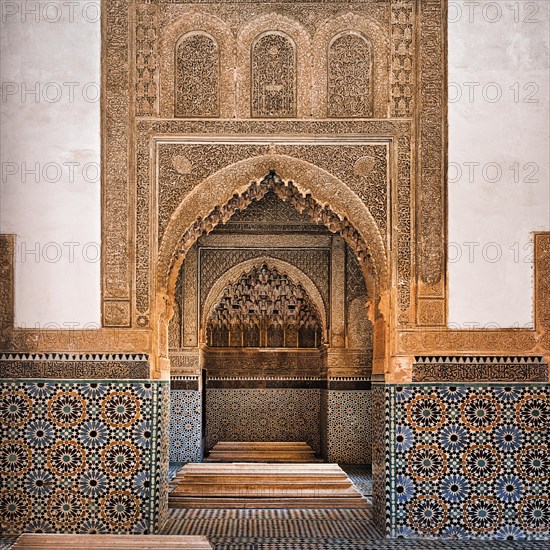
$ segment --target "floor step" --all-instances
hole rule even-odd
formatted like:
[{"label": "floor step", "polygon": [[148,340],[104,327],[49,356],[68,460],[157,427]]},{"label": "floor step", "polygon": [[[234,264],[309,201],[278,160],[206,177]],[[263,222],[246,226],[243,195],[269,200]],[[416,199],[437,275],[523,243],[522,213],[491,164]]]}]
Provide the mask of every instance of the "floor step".
[{"label": "floor step", "polygon": [[169,506],[173,508],[339,508],[365,508],[369,503],[355,488],[343,470],[336,464],[313,463],[309,464],[289,463],[274,464],[270,463],[210,463],[188,464],[181,469],[171,483]]},{"label": "floor step", "polygon": [[216,444],[209,453],[207,462],[255,462],[278,463],[308,463],[321,462],[321,459],[317,458],[312,448],[306,442],[240,442],[224,441]]}]

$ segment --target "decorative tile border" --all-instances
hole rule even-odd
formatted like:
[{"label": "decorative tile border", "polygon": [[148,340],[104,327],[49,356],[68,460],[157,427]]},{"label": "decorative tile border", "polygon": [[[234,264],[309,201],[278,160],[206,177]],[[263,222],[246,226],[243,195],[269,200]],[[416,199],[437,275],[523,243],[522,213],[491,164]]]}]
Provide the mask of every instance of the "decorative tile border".
[{"label": "decorative tile border", "polygon": [[170,379],[170,390],[192,390],[199,391],[199,376],[172,376]]},{"label": "decorative tile border", "polygon": [[523,382],[528,381],[543,382],[548,380],[548,367],[542,356],[524,356],[520,357],[512,356],[453,356],[449,357],[441,356],[417,356],[413,365],[413,382],[422,382],[448,381],[457,382],[480,381],[484,382],[497,381]]},{"label": "decorative tile border", "polygon": [[389,509],[388,533],[393,537],[438,537],[500,539],[550,539],[550,468],[548,436],[550,425],[550,386],[546,384],[433,384],[411,384],[386,387],[390,413],[385,426],[389,441],[386,487]]},{"label": "decorative tile border", "polygon": [[0,382],[0,429],[1,433],[0,456],[0,524],[4,532],[131,533],[146,533],[158,530],[161,493],[164,455],[158,439],[162,436],[162,417],[159,413],[159,404],[167,390],[167,383],[149,380],[121,382],[117,380],[67,381],[37,380],[4,380]]},{"label": "decorative tile border", "polygon": [[207,380],[207,389],[326,389],[328,381],[324,378],[314,377],[209,377]]},{"label": "decorative tile border", "polygon": [[64,380],[71,379],[126,379],[149,379],[150,369],[149,358],[147,354],[116,354],[44,353],[1,353],[0,358],[0,379],[26,379],[43,378]]}]

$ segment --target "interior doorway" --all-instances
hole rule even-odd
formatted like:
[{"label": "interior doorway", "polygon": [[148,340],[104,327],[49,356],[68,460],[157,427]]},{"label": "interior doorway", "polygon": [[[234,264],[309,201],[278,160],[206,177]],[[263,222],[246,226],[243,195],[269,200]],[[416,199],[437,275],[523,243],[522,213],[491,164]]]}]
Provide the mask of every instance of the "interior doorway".
[{"label": "interior doorway", "polygon": [[172,359],[186,353],[197,353],[201,368],[201,414],[200,443],[181,449],[181,435],[190,425],[189,409],[179,405],[186,400],[178,395],[177,384],[172,384],[171,462],[200,462],[219,441],[269,441],[306,442],[324,461],[348,464],[370,464],[372,439],[370,375],[372,371],[373,330],[367,305],[373,301],[367,290],[363,269],[354,251],[340,234],[331,232],[321,220],[314,220],[305,208],[299,208],[272,185],[266,191],[207,234],[201,235],[187,252],[175,285],[174,315],[169,326],[169,346]]}]

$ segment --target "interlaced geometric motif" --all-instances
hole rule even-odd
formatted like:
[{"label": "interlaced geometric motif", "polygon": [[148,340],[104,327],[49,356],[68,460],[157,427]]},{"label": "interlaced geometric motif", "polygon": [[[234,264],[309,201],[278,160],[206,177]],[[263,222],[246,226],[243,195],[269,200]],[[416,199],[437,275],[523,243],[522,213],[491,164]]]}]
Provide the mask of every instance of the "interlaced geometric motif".
[{"label": "interlaced geometric motif", "polygon": [[372,459],[372,425],[371,402],[371,391],[342,391],[328,390],[327,432],[326,439],[328,461],[349,464],[370,464]]},{"label": "interlaced geometric motif", "polygon": [[150,532],[155,526],[156,510],[155,500],[158,478],[150,473],[157,460],[158,431],[157,404],[161,384],[148,382],[89,381],[69,382],[30,380],[24,381],[4,380],[0,385],[0,530],[6,532],[138,533]]},{"label": "interlaced geometric motif", "polygon": [[394,452],[390,454],[396,473],[390,477],[390,492],[393,496],[392,535],[410,537],[425,535],[455,538],[536,539],[548,538],[550,530],[550,457],[549,453],[550,403],[548,385],[504,385],[421,384],[415,385],[392,386],[395,414],[390,435]]},{"label": "interlaced geometric motif", "polygon": [[320,450],[320,390],[316,389],[207,389],[206,394],[206,445],[209,450],[219,441],[306,441],[318,454]]},{"label": "interlaced geometric motif", "polygon": [[170,462],[182,463],[193,462],[200,462],[202,457],[201,448],[202,417],[201,396],[200,391],[184,390],[170,390],[170,442],[169,446],[170,454]]}]

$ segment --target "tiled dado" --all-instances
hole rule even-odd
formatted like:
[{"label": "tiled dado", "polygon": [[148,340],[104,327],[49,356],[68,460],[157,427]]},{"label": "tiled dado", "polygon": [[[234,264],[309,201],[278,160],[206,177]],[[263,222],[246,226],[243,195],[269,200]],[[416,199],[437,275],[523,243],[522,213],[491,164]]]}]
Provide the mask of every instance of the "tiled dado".
[{"label": "tiled dado", "polygon": [[166,383],[155,381],[90,380],[66,381],[48,379],[6,380],[0,380],[0,525],[3,532],[141,533],[157,531],[166,517],[167,423],[169,389]]},{"label": "tiled dado", "polygon": [[[203,456],[202,441],[202,398],[201,391],[185,389],[172,389],[170,393],[170,441],[169,450],[170,462],[182,463],[193,462],[200,462]],[[172,380],[172,387],[193,385],[193,380]]]},{"label": "tiled dado", "polygon": [[[386,437],[375,450],[375,474],[386,478],[386,501],[384,510],[381,485],[375,498],[375,515],[379,523],[384,523],[389,536],[518,539],[548,539],[550,535],[550,384],[499,384],[415,383],[406,385],[378,387],[375,392],[384,392],[385,403],[375,405],[378,422],[384,417]],[[385,465],[380,464],[383,454],[389,458]]]},{"label": "tiled dado", "polygon": [[371,464],[372,434],[371,391],[370,390],[326,390],[326,432],[325,437],[326,457],[329,462],[356,464]]},{"label": "tiled dado", "polygon": [[316,452],[320,453],[320,389],[278,389],[206,389],[206,445],[209,450],[219,441],[306,441]]}]

